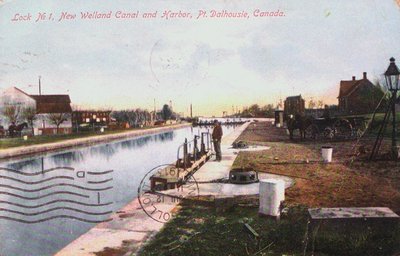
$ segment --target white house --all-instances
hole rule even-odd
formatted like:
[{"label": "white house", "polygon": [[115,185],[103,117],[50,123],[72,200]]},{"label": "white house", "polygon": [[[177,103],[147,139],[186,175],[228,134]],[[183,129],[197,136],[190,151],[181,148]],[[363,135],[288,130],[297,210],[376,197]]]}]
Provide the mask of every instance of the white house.
[{"label": "white house", "polygon": [[50,119],[66,119],[58,126],[58,134],[68,134],[72,132],[72,123],[71,118],[72,110],[70,104],[71,103],[69,95],[30,95],[15,87],[11,87],[0,92],[0,125],[7,129],[11,123],[9,119],[4,115],[4,111],[8,108],[13,107],[16,109],[16,122],[17,124],[25,122],[22,112],[28,108],[33,108],[36,112],[36,118],[33,124],[34,133],[35,135],[42,134],[57,134],[57,125]]}]

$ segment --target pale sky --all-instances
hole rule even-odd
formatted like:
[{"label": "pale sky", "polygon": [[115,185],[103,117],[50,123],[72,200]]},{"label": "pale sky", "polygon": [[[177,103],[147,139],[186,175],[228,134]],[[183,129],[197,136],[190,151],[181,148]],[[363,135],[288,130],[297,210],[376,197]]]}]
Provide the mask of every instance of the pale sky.
[{"label": "pale sky", "polygon": [[[158,108],[171,100],[175,111],[188,113],[189,104],[193,103],[194,115],[221,115],[223,110],[232,113],[232,106],[240,108],[253,103],[264,105],[269,103],[276,104],[280,98],[301,93],[307,100],[313,97],[326,103],[337,103],[338,83],[355,75],[360,78],[365,70],[371,81],[378,79],[387,67],[391,56],[400,60],[400,10],[395,0],[363,0],[313,1],[307,0],[233,1],[92,1],[0,0],[0,90],[14,85],[30,93],[37,93],[38,76],[42,75],[42,93],[47,94],[69,94],[74,105],[85,107],[121,109],[138,107],[152,109],[154,97]],[[112,12],[112,18],[117,11],[130,12],[158,12],[158,19],[133,19],[81,20],[81,12]],[[196,18],[199,10],[226,10],[230,12],[248,11],[250,19]],[[191,12],[193,19],[160,19],[164,10]],[[252,16],[255,9],[266,11],[283,11],[286,16],[257,18]],[[39,12],[53,13],[54,21],[35,21]],[[57,22],[62,11],[77,15],[75,20]],[[32,14],[31,21],[10,21],[18,13],[23,15]]]}]

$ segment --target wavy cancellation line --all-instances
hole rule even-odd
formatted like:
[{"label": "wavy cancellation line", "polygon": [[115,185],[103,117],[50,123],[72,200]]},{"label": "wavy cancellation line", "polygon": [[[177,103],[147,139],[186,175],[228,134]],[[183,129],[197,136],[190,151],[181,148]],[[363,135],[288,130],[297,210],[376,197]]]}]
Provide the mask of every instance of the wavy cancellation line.
[{"label": "wavy cancellation line", "polygon": [[[38,223],[60,218],[72,219],[84,222],[93,223],[98,223],[110,221],[111,219],[96,220],[90,219],[90,216],[99,216],[107,219],[106,215],[111,214],[112,211],[95,208],[100,211],[94,211],[93,207],[102,207],[111,205],[111,202],[100,203],[100,192],[110,190],[114,186],[98,185],[114,180],[110,178],[97,181],[87,181],[87,183],[78,185],[73,184],[76,177],[73,176],[75,169],[70,167],[59,167],[43,170],[38,172],[28,173],[8,168],[0,167],[0,184],[0,188],[8,189],[5,191],[0,191],[0,195],[6,195],[11,197],[6,200],[0,200],[0,205],[19,207],[15,209],[8,209],[0,206],[0,212],[8,213],[12,216],[0,215],[0,219],[29,224]],[[93,203],[83,202],[80,198],[91,198],[88,193],[83,193],[86,191],[97,192],[98,198],[98,203]],[[85,172],[89,176],[97,176],[106,175],[113,172],[113,169],[100,172]],[[67,195],[72,198],[66,199],[51,198],[57,195]],[[30,202],[13,202],[12,197],[32,201]],[[1,182],[2,179],[16,182],[20,184],[4,184],[8,182]],[[53,188],[57,191],[51,190],[38,195],[30,194],[31,193],[39,192],[48,190]],[[74,188],[80,190],[79,193],[67,190],[67,188]],[[68,212],[59,215],[55,215],[58,214],[57,210],[64,210]],[[27,185],[39,185],[36,187],[32,187],[24,188],[25,183]],[[75,213],[88,215],[86,217],[78,216],[74,216]],[[25,213],[24,209],[34,209],[35,211]],[[40,219],[34,220],[28,219],[33,216],[35,216]],[[36,202],[40,199],[47,199],[46,202]],[[51,173],[51,176],[46,178],[42,175]],[[41,178],[32,182],[31,177]],[[68,171],[57,174],[57,170]],[[14,192],[19,192],[28,193],[21,195]],[[58,181],[53,183],[47,184],[45,182]],[[91,207],[84,209],[78,209],[81,207]],[[78,179],[83,177],[77,175]],[[67,180],[73,182],[64,182]],[[87,184],[94,184],[91,186]],[[11,175],[15,174],[19,176]]]},{"label": "wavy cancellation line", "polygon": [[26,181],[19,179],[6,176],[4,176],[0,175],[0,179],[6,179],[14,181],[21,183],[30,185],[43,183],[52,180],[59,179],[63,179],[74,180],[74,177],[66,176],[56,176],[45,179],[38,181]]},{"label": "wavy cancellation line", "polygon": [[109,178],[109,179],[98,181],[88,181],[89,184],[102,184],[113,180],[113,178]]},{"label": "wavy cancellation line", "polygon": [[59,203],[70,203],[78,205],[92,207],[96,207],[107,206],[113,204],[112,202],[102,203],[93,204],[85,203],[73,200],[67,199],[60,199],[56,200],[53,200],[45,203],[34,205],[26,205],[12,202],[3,200],[0,200],[0,203],[5,204],[16,206],[18,207],[31,209],[38,208],[49,205]]},{"label": "wavy cancellation line", "polygon": [[111,173],[114,171],[112,170],[106,170],[108,171],[98,172],[94,172],[88,171],[87,174],[92,175],[102,175],[106,174]]},{"label": "wavy cancellation line", "polygon": [[1,216],[0,214],[0,219],[2,219],[14,221],[29,224],[33,224],[48,221],[54,219],[61,218],[65,218],[78,220],[84,222],[93,223],[97,223],[108,222],[112,220],[112,218],[107,219],[103,220],[91,220],[83,218],[73,216],[69,215],[58,215],[45,218],[37,220],[31,220],[33,221],[27,220],[6,216]]},{"label": "wavy cancellation line", "polygon": [[50,209],[42,211],[31,213],[27,213],[19,211],[7,209],[5,208],[0,208],[0,211],[4,212],[8,212],[16,214],[18,214],[26,216],[35,216],[39,215],[44,214],[58,210],[68,210],[80,213],[91,215],[95,215],[97,216],[102,215],[106,215],[112,213],[112,211],[100,212],[91,212],[78,209],[70,207],[55,207]]},{"label": "wavy cancellation line", "polygon": [[112,186],[100,188],[90,188],[72,184],[66,183],[57,183],[59,184],[55,184],[39,188],[35,189],[25,189],[18,187],[12,186],[10,185],[0,184],[0,187],[5,188],[12,189],[24,192],[37,192],[48,189],[56,187],[71,187],[89,191],[102,191],[109,190],[113,188]]},{"label": "wavy cancellation line", "polygon": [[20,171],[8,168],[0,167],[0,171],[4,171],[13,173],[26,176],[30,176],[43,175],[43,174],[58,170],[67,170],[74,171],[74,168],[70,167],[57,167],[48,169],[38,172],[31,173],[27,173]]}]

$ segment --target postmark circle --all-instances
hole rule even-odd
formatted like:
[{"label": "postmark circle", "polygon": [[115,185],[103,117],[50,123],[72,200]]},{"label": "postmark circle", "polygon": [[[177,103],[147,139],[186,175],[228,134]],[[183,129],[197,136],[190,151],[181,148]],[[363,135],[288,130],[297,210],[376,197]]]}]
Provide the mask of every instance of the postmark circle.
[{"label": "postmark circle", "polygon": [[[178,203],[188,197],[193,198],[199,197],[199,186],[192,174],[185,175],[185,179],[181,179],[175,184],[165,182],[165,177],[177,177],[183,169],[176,168],[175,165],[169,164],[164,164],[155,167],[145,174],[145,175],[142,179],[138,188],[138,200],[141,207],[148,217],[158,222],[164,223],[168,221],[175,215],[162,207],[168,204]],[[162,192],[166,189],[168,189],[168,194]]]}]

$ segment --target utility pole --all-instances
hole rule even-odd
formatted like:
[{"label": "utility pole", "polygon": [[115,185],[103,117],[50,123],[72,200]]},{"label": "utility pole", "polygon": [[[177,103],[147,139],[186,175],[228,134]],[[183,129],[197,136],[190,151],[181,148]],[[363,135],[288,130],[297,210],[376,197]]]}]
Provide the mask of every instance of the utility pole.
[{"label": "utility pole", "polygon": [[41,76],[39,76],[39,95],[41,95]]},{"label": "utility pole", "polygon": [[190,104],[190,117],[193,118],[193,115],[192,104]]},{"label": "utility pole", "polygon": [[156,121],[156,102],[154,97],[153,102],[154,114],[153,115],[154,117],[154,121]]}]

